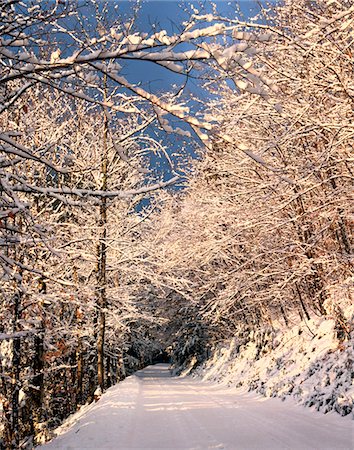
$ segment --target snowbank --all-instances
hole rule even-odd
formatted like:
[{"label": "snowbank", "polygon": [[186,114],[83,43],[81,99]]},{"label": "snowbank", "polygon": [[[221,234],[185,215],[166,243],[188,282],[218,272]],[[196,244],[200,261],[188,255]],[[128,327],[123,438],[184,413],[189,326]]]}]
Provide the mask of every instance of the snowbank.
[{"label": "snowbank", "polygon": [[[68,417],[59,427],[52,431],[50,438],[53,440],[43,446],[37,448],[75,448],[79,449],[90,448],[94,448],[92,444],[95,440],[97,434],[100,434],[100,446],[96,446],[96,448],[116,448],[116,435],[114,431],[118,426],[121,433],[125,432],[131,425],[135,407],[140,388],[140,378],[134,375],[128,377],[122,382],[109,388],[97,401],[83,406],[76,412]],[[125,418],[117,423],[116,414],[120,413]],[[46,441],[43,438],[42,445]]]},{"label": "snowbank", "polygon": [[254,333],[246,329],[242,330],[226,345],[214,349],[212,357],[196,370],[195,374],[206,380],[221,382],[231,386],[241,387],[256,391],[267,397],[279,397],[283,399],[290,395],[300,403],[326,413],[333,410],[343,416],[350,415],[354,420],[354,334],[353,329],[354,309],[352,305],[345,310],[345,320],[349,325],[351,332],[345,340],[338,339],[337,323],[333,316],[327,316],[300,323],[290,328],[285,328],[278,323],[269,328]]}]

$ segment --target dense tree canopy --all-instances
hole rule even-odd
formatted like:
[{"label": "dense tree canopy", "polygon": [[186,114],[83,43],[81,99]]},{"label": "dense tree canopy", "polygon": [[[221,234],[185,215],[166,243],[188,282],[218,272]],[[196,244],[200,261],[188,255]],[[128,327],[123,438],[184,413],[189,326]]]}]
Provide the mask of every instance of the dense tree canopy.
[{"label": "dense tree canopy", "polygon": [[[352,250],[353,124],[353,86],[351,74],[353,59],[350,47],[352,42],[353,9],[349,4],[332,2],[299,2],[295,5],[289,1],[272,13],[269,24],[264,26],[272,35],[271,42],[254,44],[260,60],[258,69],[275,83],[276,89],[256,96],[248,80],[235,92],[227,83],[220,88],[220,97],[210,104],[210,113],[221,124],[214,136],[214,144],[195,165],[195,169],[185,193],[162,198],[164,208],[147,226],[149,249],[146,261],[151,271],[150,278],[161,287],[161,296],[172,295],[180,299],[182,319],[178,335],[188,335],[191,342],[203,342],[190,348],[185,347],[186,338],[181,341],[182,360],[193,359],[196,363],[208,355],[208,348],[243,328],[248,331],[273,326],[274,321],[281,321],[288,326],[313,315],[334,314],[342,337],[348,336],[350,325],[343,320],[341,309],[352,301]],[[190,329],[189,317],[193,317],[194,333]]]},{"label": "dense tree canopy", "polygon": [[[103,389],[162,354],[170,356],[176,367],[199,364],[219,342],[244,329],[246,339],[251,331],[270,327],[279,320],[287,326],[313,315],[333,314],[338,324],[338,337],[343,340],[350,331],[340,309],[351,300],[352,265],[353,107],[352,53],[354,9],[350,1],[283,1],[281,6],[264,9],[261,23],[194,12],[175,35],[159,30],[147,34],[137,31],[134,20],[108,19],[102,3],[53,2],[5,0],[0,6],[0,99],[0,243],[0,373],[0,443],[9,449],[44,441],[54,427],[79,406],[98,397]],[[182,77],[174,93],[151,92],[122,75],[121,64],[130,60],[156,64]],[[185,190],[167,191],[162,189],[180,180],[181,172],[173,164],[169,150],[151,132],[152,127],[162,133],[200,143],[200,159],[192,163]],[[204,110],[196,114],[184,89],[191,77],[205,80]],[[149,154],[163,153],[171,165],[169,179],[160,179],[149,168]],[[83,13],[85,6],[96,11],[94,22]],[[149,207],[136,208],[140,201],[149,197]]]}]

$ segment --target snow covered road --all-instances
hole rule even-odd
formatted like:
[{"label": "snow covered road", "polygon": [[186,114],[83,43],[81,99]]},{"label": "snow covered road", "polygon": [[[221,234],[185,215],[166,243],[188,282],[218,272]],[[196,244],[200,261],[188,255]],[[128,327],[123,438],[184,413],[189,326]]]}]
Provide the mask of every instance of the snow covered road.
[{"label": "snow covered road", "polygon": [[160,364],[148,367],[108,390],[96,404],[87,406],[73,416],[62,429],[62,434],[41,449],[83,449],[87,448],[106,449],[246,449],[272,450],[283,449],[334,450],[354,448],[354,422],[349,418],[342,418],[333,413],[325,415],[295,405],[291,400],[283,402],[277,399],[268,399],[222,386],[204,382],[188,377],[170,377],[167,365]]}]

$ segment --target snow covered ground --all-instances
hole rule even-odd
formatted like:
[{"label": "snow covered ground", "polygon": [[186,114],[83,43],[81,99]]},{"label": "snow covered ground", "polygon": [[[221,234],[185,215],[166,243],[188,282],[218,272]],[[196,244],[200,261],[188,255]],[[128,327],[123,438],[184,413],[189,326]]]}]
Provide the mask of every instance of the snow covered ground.
[{"label": "snow covered ground", "polygon": [[229,386],[242,387],[247,390],[253,390],[267,397],[278,397],[284,399],[290,396],[299,403],[316,409],[324,413],[334,411],[343,416],[354,418],[354,305],[350,305],[345,311],[345,319],[351,332],[350,336],[344,340],[338,340],[336,332],[336,322],[332,316],[318,317],[289,326],[273,323],[273,327],[255,332],[240,331],[227,345],[220,345],[206,362],[196,370],[195,374],[207,381],[220,382]]},{"label": "snow covered ground", "polygon": [[342,418],[332,413],[325,415],[294,404],[291,399],[283,402],[279,399],[268,399],[259,395],[188,377],[171,377],[167,365],[159,364],[140,371],[108,390],[97,403],[86,406],[68,419],[58,431],[58,437],[41,448],[46,449],[83,449],[87,448],[106,449],[267,449],[275,450],[280,449],[298,450],[302,449],[337,450],[354,448],[354,422],[348,417]]}]

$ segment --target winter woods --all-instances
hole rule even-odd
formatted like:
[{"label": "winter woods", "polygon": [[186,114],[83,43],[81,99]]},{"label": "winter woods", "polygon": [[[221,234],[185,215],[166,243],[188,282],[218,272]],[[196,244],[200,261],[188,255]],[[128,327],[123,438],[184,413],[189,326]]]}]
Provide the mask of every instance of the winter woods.
[{"label": "winter woods", "polygon": [[[197,78],[207,71],[210,78],[229,76],[219,60],[226,46],[218,42],[218,35],[231,40],[236,26],[217,21],[213,16],[193,16],[181,26],[179,33],[169,35],[164,29],[143,33],[137,30],[134,19],[108,20],[108,5],[98,2],[35,2],[6,1],[1,4],[1,129],[0,140],[1,162],[1,320],[1,420],[2,446],[16,447],[43,440],[48,431],[79,405],[91,400],[128,370],[142,365],[161,349],[161,343],[151,343],[152,338],[163,318],[156,317],[154,301],[145,302],[137,285],[134,267],[139,265],[141,249],[135,249],[135,230],[146,217],[134,213],[136,205],[144,195],[172,184],[180,178],[171,165],[169,179],[157,178],[148,169],[148,154],[162,152],[168,154],[161,143],[156,141],[150,131],[153,126],[163,132],[188,138],[193,134],[205,142],[209,141],[206,133],[212,126],[208,120],[193,113],[183,92],[187,77]],[[130,81],[121,68],[130,61],[159,65],[167,71],[181,75],[180,85],[171,93],[152,92]]]},{"label": "winter woods", "polygon": [[[263,33],[270,33],[269,40],[253,44],[259,58],[257,67],[263,77],[271,79],[274,87],[266,91],[255,78],[237,80],[237,90],[227,83],[218,91],[221,97],[211,103],[210,114],[222,125],[214,131],[213,148],[206,151],[189,180],[189,186],[183,194],[165,199],[164,207],[147,232],[153,236],[148,261],[157,284],[168,287],[169,299],[172,295],[180,300],[180,326],[176,336],[182,336],[174,355],[179,365],[188,361],[195,365],[208,358],[209,349],[244,329],[245,343],[254,332],[271,332],[276,323],[288,327],[317,315],[335,318],[338,340],[348,339],[352,329],[352,317],[343,314],[343,310],[352,304],[353,138],[353,109],[352,54],[354,10],[350,2],[297,2],[289,2],[269,12],[268,23],[260,27]],[[248,24],[250,32],[256,26]]]},{"label": "winter woods", "polygon": [[[342,306],[351,301],[353,104],[352,51],[354,11],[351,2],[301,1],[266,10],[262,24],[194,12],[175,35],[159,29],[145,34],[137,29],[134,19],[109,22],[103,3],[5,1],[1,4],[0,145],[0,264],[2,281],[0,295],[0,406],[2,443],[9,448],[40,441],[66,416],[132,370],[145,364],[168,347],[176,365],[202,362],[216,344],[244,327],[245,334],[282,320],[287,327],[312,315],[334,314],[338,323],[338,338],[345,339],[351,331],[350,320],[341,313]],[[177,182],[188,161],[174,167],[169,151],[151,130],[187,140],[198,139],[201,149],[201,160],[194,163],[185,190],[171,193],[160,190]],[[154,92],[132,81],[121,67],[132,62],[157,65],[179,76],[180,83],[169,93]],[[202,113],[195,113],[191,99],[183,93],[188,78],[204,79],[209,98]],[[170,166],[168,177],[156,177],[150,162],[151,154],[165,154]],[[151,208],[141,211],[136,207],[144,196],[149,196]],[[87,18],[85,7],[95,14],[95,20]]]}]

